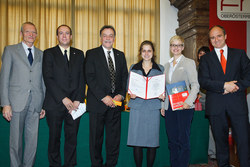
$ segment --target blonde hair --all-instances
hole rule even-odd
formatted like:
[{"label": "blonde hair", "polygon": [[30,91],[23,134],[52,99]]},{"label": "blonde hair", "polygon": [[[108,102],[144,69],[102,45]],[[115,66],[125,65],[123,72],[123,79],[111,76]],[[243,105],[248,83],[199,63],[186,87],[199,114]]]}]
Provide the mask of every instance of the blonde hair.
[{"label": "blonde hair", "polygon": [[172,37],[171,38],[169,42],[171,44],[174,42],[172,41],[178,40],[179,42],[180,40],[184,47],[184,38],[183,38],[180,36],[176,35]]}]

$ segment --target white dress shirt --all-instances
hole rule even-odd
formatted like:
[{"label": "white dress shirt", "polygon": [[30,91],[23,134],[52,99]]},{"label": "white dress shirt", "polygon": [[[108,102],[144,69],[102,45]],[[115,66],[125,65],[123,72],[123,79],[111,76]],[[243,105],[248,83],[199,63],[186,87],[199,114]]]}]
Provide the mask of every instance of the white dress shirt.
[{"label": "white dress shirt", "polygon": [[216,53],[219,60],[220,61],[221,61],[220,58],[221,60],[221,55],[220,50],[223,49],[224,50],[223,54],[226,60],[227,60],[228,54],[228,46],[226,45],[222,48],[214,48]]},{"label": "white dress shirt", "polygon": [[34,60],[34,45],[31,46],[33,47],[29,47],[23,42],[22,41],[22,45],[25,51],[27,58],[29,54],[29,52],[28,48],[31,48],[31,50],[33,58]]},{"label": "white dress shirt", "polygon": [[173,73],[177,65],[180,61],[183,56],[182,54],[179,58],[177,58],[175,66],[173,65],[174,57],[173,57],[168,61],[170,64],[169,72],[169,76],[168,76],[170,81],[171,81]]},{"label": "white dress shirt", "polygon": [[115,65],[115,61],[113,49],[109,50],[102,46],[102,47],[104,51],[107,63],[109,66],[108,57],[108,51],[111,51],[110,54],[111,57],[113,62],[114,68],[114,70],[116,70]]},{"label": "white dress shirt", "polygon": [[67,53],[68,62],[70,59],[70,47],[69,47],[66,49],[65,49],[61,46],[59,44],[59,47],[63,55],[65,54],[65,50],[67,50],[66,55]]}]

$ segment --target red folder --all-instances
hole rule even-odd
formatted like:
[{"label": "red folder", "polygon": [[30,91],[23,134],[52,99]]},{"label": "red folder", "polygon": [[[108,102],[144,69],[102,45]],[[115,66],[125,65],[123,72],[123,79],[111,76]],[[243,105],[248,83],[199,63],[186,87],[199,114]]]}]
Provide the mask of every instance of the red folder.
[{"label": "red folder", "polygon": [[182,109],[183,105],[183,103],[187,98],[189,94],[185,81],[180,81],[182,82],[179,82],[167,85],[167,91],[170,102],[171,107],[173,111]]}]

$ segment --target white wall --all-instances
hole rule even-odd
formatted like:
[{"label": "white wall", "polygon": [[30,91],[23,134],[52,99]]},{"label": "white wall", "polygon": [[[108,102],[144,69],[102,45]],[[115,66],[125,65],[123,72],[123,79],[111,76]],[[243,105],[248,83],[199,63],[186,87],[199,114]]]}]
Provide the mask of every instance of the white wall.
[{"label": "white wall", "polygon": [[165,65],[166,63],[170,58],[169,45],[169,41],[172,36],[176,35],[176,31],[175,33],[176,28],[178,28],[178,23],[177,19],[178,19],[177,15],[178,9],[173,6],[170,5],[170,1],[168,0],[160,0],[160,64]]}]

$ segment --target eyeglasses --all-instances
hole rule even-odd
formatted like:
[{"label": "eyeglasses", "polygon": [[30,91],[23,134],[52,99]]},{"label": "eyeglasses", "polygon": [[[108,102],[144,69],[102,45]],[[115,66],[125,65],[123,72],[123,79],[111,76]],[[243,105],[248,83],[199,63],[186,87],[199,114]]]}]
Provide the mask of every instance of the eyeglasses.
[{"label": "eyeglasses", "polygon": [[171,47],[175,47],[180,48],[184,46],[184,44],[177,44],[179,45],[174,44],[170,44]]}]

